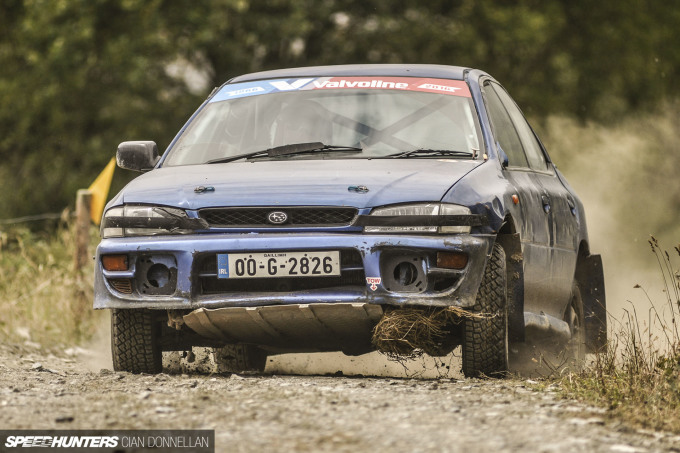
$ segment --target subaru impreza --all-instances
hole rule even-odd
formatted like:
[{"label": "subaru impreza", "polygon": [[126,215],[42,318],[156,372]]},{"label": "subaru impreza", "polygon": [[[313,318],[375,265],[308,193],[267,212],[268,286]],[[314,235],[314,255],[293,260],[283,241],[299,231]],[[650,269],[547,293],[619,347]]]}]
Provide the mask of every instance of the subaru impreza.
[{"label": "subaru impreza", "polygon": [[161,372],[163,351],[190,351],[195,347],[216,347],[232,369],[263,369],[267,356],[291,352],[336,351],[359,355],[376,349],[373,330],[383,317],[406,309],[426,312],[454,307],[436,352],[445,354],[462,345],[462,370],[468,377],[506,372],[513,344],[521,344],[533,335],[549,335],[576,360],[606,344],[604,281],[600,256],[592,253],[582,203],[552,162],[543,144],[503,86],[482,70],[440,65],[345,65],[276,70],[239,76],[216,88],[185,124],[161,156],[154,141],[126,141],[118,146],[117,165],[142,173],[108,203],[103,216],[96,260],[94,308],[111,309],[113,363],[116,370],[152,373]]}]

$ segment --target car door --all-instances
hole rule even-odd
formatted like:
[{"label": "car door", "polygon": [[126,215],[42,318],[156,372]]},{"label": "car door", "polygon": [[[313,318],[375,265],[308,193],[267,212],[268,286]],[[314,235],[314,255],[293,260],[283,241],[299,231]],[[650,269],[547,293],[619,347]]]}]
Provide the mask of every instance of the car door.
[{"label": "car door", "polygon": [[512,99],[502,87],[494,83],[492,86],[508,113],[517,132],[535,179],[540,186],[541,198],[541,203],[547,216],[550,239],[549,244],[550,298],[542,303],[543,307],[548,305],[553,316],[561,317],[563,308],[567,305],[571,292],[577,256],[579,226],[573,197],[559,178],[553,166],[549,161],[543,148],[520,110]]},{"label": "car door", "polygon": [[519,136],[510,116],[492,85],[492,81],[486,81],[482,88],[485,103],[496,143],[508,157],[508,164],[504,171],[505,177],[513,186],[519,198],[520,219],[515,219],[519,225],[524,261],[524,311],[540,312],[544,303],[552,297],[550,284],[551,264],[551,222],[550,211],[545,209],[545,196],[543,187],[531,168]]}]

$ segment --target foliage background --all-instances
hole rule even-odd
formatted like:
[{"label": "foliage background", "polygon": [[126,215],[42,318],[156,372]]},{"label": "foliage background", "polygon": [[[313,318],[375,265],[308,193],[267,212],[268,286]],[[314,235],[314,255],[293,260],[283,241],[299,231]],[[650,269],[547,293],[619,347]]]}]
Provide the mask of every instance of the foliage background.
[{"label": "foliage background", "polygon": [[[586,205],[592,250],[603,254],[608,308],[615,317],[634,311],[636,318],[617,334],[621,324],[613,323],[613,347],[624,338],[620,364],[615,366],[616,348],[598,362],[592,373],[562,384],[568,394],[603,404],[640,425],[680,431],[678,419],[680,348],[677,335],[669,345],[650,346],[672,326],[677,334],[676,316],[680,302],[676,303],[678,275],[667,256],[664,298],[670,303],[653,305],[659,294],[657,260],[648,251],[647,237],[652,232],[670,249],[680,239],[680,158],[679,98],[680,46],[680,9],[670,1],[648,0],[315,0],[0,0],[0,311],[0,341],[32,340],[48,345],[85,341],[101,327],[106,315],[92,310],[92,269],[72,270],[73,232],[58,222],[29,224],[38,232],[6,225],[1,219],[55,212],[73,204],[76,190],[88,186],[114,154],[118,143],[125,140],[155,140],[163,150],[186,119],[214,87],[239,74],[282,67],[353,63],[434,63],[478,67],[495,76],[508,89],[538,131],[550,153]],[[113,192],[135,175],[117,170]],[[98,240],[93,228],[92,247]],[[648,338],[641,343],[639,330]]]},{"label": "foliage background", "polygon": [[[0,209],[0,219],[56,211],[72,203],[76,189],[88,186],[114,153],[118,142],[133,139],[153,139],[164,149],[185,120],[214,87],[240,73],[293,66],[351,63],[441,63],[483,68],[500,80],[538,125],[550,114],[566,115],[582,121],[619,122],[631,113],[655,109],[661,102],[676,98],[680,89],[676,83],[680,62],[680,10],[658,0],[519,0],[395,1],[373,0],[172,0],[1,0],[0,5]],[[118,172],[115,189],[133,175]]]}]

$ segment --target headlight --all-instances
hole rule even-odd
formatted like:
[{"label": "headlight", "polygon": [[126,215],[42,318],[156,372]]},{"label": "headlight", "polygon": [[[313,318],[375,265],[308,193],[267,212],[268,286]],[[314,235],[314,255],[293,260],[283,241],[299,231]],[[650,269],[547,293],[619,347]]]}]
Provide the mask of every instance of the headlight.
[{"label": "headlight", "polygon": [[191,233],[197,227],[196,222],[200,223],[200,219],[189,219],[185,211],[176,208],[134,205],[126,205],[109,209],[104,215],[102,223],[101,234],[102,238],[134,236],[142,236],[176,234],[184,234]]},{"label": "headlight", "polygon": [[[459,205],[443,203],[422,203],[415,204],[391,206],[374,209],[365,221],[364,231],[371,233],[469,233],[472,226],[482,224],[479,216],[472,216],[469,208]],[[382,218],[371,219],[374,215]]]}]

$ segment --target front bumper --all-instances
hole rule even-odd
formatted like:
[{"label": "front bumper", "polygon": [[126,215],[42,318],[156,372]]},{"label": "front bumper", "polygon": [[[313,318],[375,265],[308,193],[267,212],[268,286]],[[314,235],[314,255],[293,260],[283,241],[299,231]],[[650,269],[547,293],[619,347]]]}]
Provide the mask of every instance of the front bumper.
[{"label": "front bumper", "polygon": [[[364,303],[386,305],[452,306],[469,307],[473,305],[488,255],[495,239],[493,235],[376,235],[338,233],[234,234],[225,233],[103,239],[98,247],[95,262],[95,291],[94,308],[136,308],[193,310],[199,308],[242,307],[320,303]],[[217,253],[245,253],[307,251],[337,250],[356,257],[356,263],[347,272],[353,272],[353,278],[331,287],[296,288],[283,290],[269,287],[263,289],[254,282],[250,288],[247,281],[239,290],[217,288],[206,284],[206,275],[198,263],[210,262]],[[467,265],[462,269],[441,269],[436,266],[436,252],[456,252],[468,255]],[[103,269],[101,256],[127,254],[129,269],[124,271],[107,271]],[[405,285],[399,280],[395,268],[402,260],[412,262],[416,271],[413,284]],[[159,280],[155,276],[159,269],[166,271]]]}]

